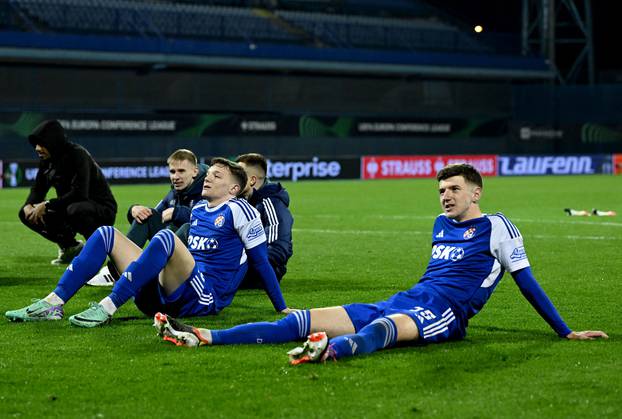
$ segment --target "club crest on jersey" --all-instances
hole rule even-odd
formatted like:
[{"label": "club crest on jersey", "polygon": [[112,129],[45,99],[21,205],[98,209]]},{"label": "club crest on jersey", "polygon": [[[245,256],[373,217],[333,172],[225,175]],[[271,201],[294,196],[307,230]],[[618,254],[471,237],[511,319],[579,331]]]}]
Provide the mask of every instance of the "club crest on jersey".
[{"label": "club crest on jersey", "polygon": [[217,227],[221,227],[223,226],[225,222],[225,217],[222,215],[220,215],[215,219],[214,224]]},{"label": "club crest on jersey", "polygon": [[475,227],[471,227],[464,232],[463,237],[466,240],[468,240],[474,237],[476,229]]},{"label": "club crest on jersey", "polygon": [[434,245],[432,249],[432,259],[450,260],[454,262],[461,260],[464,256],[464,249],[460,247],[444,245]]}]

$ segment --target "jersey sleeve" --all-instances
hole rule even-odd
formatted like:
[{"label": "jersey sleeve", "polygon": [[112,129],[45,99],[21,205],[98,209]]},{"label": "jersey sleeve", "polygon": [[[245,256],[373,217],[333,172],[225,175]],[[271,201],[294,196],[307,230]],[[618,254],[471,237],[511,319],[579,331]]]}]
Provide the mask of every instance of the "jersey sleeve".
[{"label": "jersey sleeve", "polygon": [[501,213],[489,216],[492,226],[490,245],[490,251],[504,268],[511,273],[530,266],[524,246],[522,237],[518,229]]},{"label": "jersey sleeve", "polygon": [[237,231],[246,249],[251,249],[258,245],[267,241],[264,229],[261,220],[259,212],[245,200],[239,199],[234,199],[229,202],[229,207],[231,208],[235,230]]}]

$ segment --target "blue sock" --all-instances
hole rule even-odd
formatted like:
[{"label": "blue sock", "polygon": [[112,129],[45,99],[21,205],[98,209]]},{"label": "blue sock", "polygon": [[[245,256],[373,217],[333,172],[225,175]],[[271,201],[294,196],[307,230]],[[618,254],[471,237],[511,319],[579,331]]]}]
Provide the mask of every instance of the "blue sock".
[{"label": "blue sock", "polygon": [[309,334],[310,326],[310,314],[309,310],[292,312],[280,320],[273,322],[263,322],[243,324],[226,330],[210,330],[212,335],[212,344],[216,345],[237,344],[266,343],[278,343],[287,342],[304,338]]},{"label": "blue sock", "polygon": [[158,273],[165,267],[175,248],[174,233],[169,230],[160,230],[152,239],[147,247],[142,253],[138,259],[130,264],[115,284],[109,296],[117,309],[132,297],[144,286],[151,281],[158,280]]},{"label": "blue sock", "polygon": [[384,348],[395,345],[397,337],[397,331],[394,321],[387,317],[383,317],[375,320],[368,325],[362,328],[358,333],[350,335],[345,335],[330,339],[330,347],[336,359],[344,357],[371,353]]},{"label": "blue sock", "polygon": [[114,228],[110,226],[104,226],[98,228],[89,238],[78,256],[74,258],[61,277],[56,287],[53,292],[65,302],[66,302],[89,280],[96,274],[108,256],[111,252],[114,245]]}]

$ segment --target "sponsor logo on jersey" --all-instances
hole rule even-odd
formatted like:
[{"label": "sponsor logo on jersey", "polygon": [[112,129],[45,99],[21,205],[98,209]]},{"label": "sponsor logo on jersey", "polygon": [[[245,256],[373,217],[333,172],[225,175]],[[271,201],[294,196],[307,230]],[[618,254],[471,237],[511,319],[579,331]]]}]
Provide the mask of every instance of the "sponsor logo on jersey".
[{"label": "sponsor logo on jersey", "polygon": [[444,230],[442,230],[437,234],[436,234],[435,238],[443,238],[444,236]]},{"label": "sponsor logo on jersey", "polygon": [[220,215],[215,219],[214,224],[217,227],[221,227],[223,226],[225,221],[225,217],[222,215]]},{"label": "sponsor logo on jersey", "polygon": [[515,248],[509,258],[513,261],[519,261],[525,259],[526,259],[526,252],[523,246],[517,248]]},{"label": "sponsor logo on jersey", "polygon": [[198,220],[194,219],[196,220],[192,221],[191,226],[197,226],[198,224]]},{"label": "sponsor logo on jersey", "polygon": [[260,223],[259,225],[251,227],[248,232],[247,235],[247,239],[250,240],[254,239],[264,234],[263,226]]},{"label": "sponsor logo on jersey", "polygon": [[474,237],[476,229],[475,227],[471,227],[464,232],[463,237],[466,240],[468,240]]},{"label": "sponsor logo on jersey", "polygon": [[434,245],[432,249],[432,259],[438,259],[456,261],[461,260],[464,256],[464,249],[460,247],[444,245]]},{"label": "sponsor logo on jersey", "polygon": [[213,250],[218,248],[219,244],[217,239],[213,238],[197,236],[189,236],[188,241],[188,247],[193,250]]}]

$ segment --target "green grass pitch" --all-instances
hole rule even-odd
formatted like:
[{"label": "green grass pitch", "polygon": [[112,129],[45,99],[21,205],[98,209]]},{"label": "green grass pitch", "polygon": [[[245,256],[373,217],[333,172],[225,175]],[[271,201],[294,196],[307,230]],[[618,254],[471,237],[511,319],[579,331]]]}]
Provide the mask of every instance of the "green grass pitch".
[{"label": "green grass pitch", "polygon": [[[179,348],[158,339],[151,324],[130,302],[121,309],[109,327],[87,330],[71,327],[67,321],[19,324],[0,319],[0,417],[117,418],[239,417],[306,418],[366,417],[373,418],[551,418],[622,417],[622,309],[622,216],[578,218],[564,216],[563,207],[613,209],[622,214],[622,176],[486,178],[482,208],[486,212],[503,211],[521,230],[534,273],[570,327],[576,330],[602,329],[611,335],[608,341],[576,342],[559,339],[522,296],[507,274],[482,312],[471,320],[467,338],[460,342],[419,347],[404,347],[324,365],[288,366],[286,352],[295,344],[234,346],[192,349]],[[288,183],[294,217],[294,255],[282,285],[285,298],[291,307],[304,308],[376,301],[411,286],[423,272],[429,257],[432,223],[440,208],[434,180],[408,180],[400,181],[348,181]],[[20,307],[52,290],[63,269],[48,264],[57,252],[53,245],[21,226],[16,214],[28,190],[0,190],[0,312]],[[195,325],[222,329],[243,322],[278,319],[263,291],[242,291],[219,316],[191,319]],[[129,203],[156,203],[166,189],[163,185],[113,187],[120,206],[117,227],[126,232],[125,212]],[[68,317],[107,295],[107,290],[84,288],[65,306]]]}]

